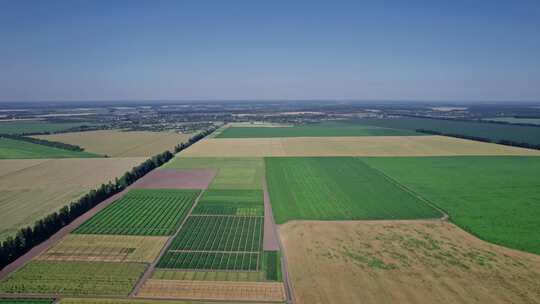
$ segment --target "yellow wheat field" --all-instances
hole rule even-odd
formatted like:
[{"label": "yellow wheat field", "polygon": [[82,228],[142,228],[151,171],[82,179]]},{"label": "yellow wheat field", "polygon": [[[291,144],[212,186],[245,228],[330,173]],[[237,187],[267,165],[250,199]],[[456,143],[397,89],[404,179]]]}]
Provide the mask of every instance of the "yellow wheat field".
[{"label": "yellow wheat field", "polygon": [[116,130],[101,130],[99,131],[78,132],[36,136],[38,138],[81,146],[88,152],[116,157],[133,157],[152,156],[167,150],[171,150],[177,145],[188,140],[192,136],[188,134],[180,134],[172,132],[158,132],[136,131],[124,132]]},{"label": "yellow wheat field", "polygon": [[443,156],[466,155],[540,155],[540,151],[462,139],[440,136],[363,136],[361,137],[302,137],[280,138],[241,138],[237,139],[221,138],[212,138],[201,141],[187,149],[181,156],[198,157],[239,157],[294,156]]},{"label": "yellow wheat field", "polygon": [[252,301],[281,302],[285,301],[285,293],[283,284],[275,282],[223,282],[201,281],[163,280],[149,279],[144,285],[137,295],[140,297],[167,299],[221,300],[226,301]]},{"label": "yellow wheat field", "polygon": [[80,159],[16,160],[0,160],[0,213],[2,217],[0,224],[0,240],[12,234],[22,227],[30,224],[48,214],[57,210],[102,184],[111,181],[120,176],[133,167],[143,162],[146,158],[86,158]]}]

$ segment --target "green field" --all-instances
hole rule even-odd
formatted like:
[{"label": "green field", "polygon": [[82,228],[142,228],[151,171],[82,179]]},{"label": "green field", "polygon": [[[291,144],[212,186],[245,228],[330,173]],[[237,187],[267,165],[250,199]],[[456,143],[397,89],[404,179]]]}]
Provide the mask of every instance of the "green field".
[{"label": "green field", "polygon": [[461,227],[485,240],[510,247],[540,254],[540,243],[539,239],[540,223],[540,157],[500,157],[418,157],[388,158],[364,158],[365,162],[390,176],[397,181],[425,197],[448,213],[452,221]]},{"label": "green field", "polygon": [[223,251],[256,252],[260,251],[262,243],[262,237],[263,217],[233,216],[190,216],[182,228],[180,232],[174,239],[168,250],[171,251],[177,250],[186,251]]},{"label": "green field", "polygon": [[487,138],[495,142],[503,140],[540,145],[540,128],[532,126],[525,126],[505,124],[487,123],[468,121],[458,121],[435,119],[403,117],[402,118],[382,119],[361,119],[351,122],[352,124],[369,125],[392,128],[413,130],[420,129],[425,129],[450,134],[458,134],[478,137]]},{"label": "green field", "polygon": [[176,157],[161,168],[192,169],[214,169],[218,170],[217,174],[208,189],[262,189],[262,180],[264,172],[264,163],[262,158],[210,158],[188,157]]},{"label": "green field", "polygon": [[208,190],[204,192],[192,214],[223,215],[254,216],[264,216],[263,195],[262,190]]},{"label": "green field", "polygon": [[271,281],[282,281],[281,260],[281,255],[279,251],[265,251],[263,255],[263,269],[266,276],[265,279]]},{"label": "green field", "polygon": [[62,158],[88,158],[103,157],[99,155],[87,152],[81,152],[62,149],[28,142],[5,138],[0,138],[0,159],[39,159]]},{"label": "green field", "polygon": [[266,172],[274,217],[278,224],[294,219],[315,220],[400,219],[437,218],[442,214],[413,195],[387,179],[377,171],[372,169],[359,159],[351,157],[315,157],[311,158],[292,157],[288,158],[266,158]]},{"label": "green field", "polygon": [[123,198],[104,209],[97,214],[78,228],[74,233],[93,234],[145,235],[153,236],[162,235],[169,235],[173,233],[187,214],[199,192],[198,190],[137,189],[129,191]]},{"label": "green field", "polygon": [[218,138],[259,138],[282,137],[324,137],[347,136],[388,136],[423,135],[413,131],[379,127],[367,126],[363,125],[338,122],[325,122],[321,123],[289,127],[229,127],[215,137]]},{"label": "green field", "polygon": [[540,125],[540,118],[526,118],[506,117],[491,117],[489,118],[485,118],[482,120],[489,121],[504,122],[516,124],[531,124]]},{"label": "green field", "polygon": [[174,252],[168,251],[161,259],[156,267],[171,269],[222,270],[239,271],[258,270],[259,268],[258,261],[259,263],[260,253],[216,252]]},{"label": "green field", "polygon": [[97,262],[64,262],[32,261],[0,283],[0,293],[17,293],[79,295],[128,295],[138,279],[146,269],[147,265],[142,263],[119,263]]},{"label": "green field", "polygon": [[79,127],[85,125],[92,125],[92,123],[78,123],[59,123],[44,121],[36,120],[34,121],[28,120],[24,121],[0,121],[0,134],[13,134],[36,133],[55,132],[68,130],[69,129]]},{"label": "green field", "polygon": [[53,303],[53,299],[34,299],[14,298],[10,299],[6,298],[0,298],[0,304],[48,304]]}]

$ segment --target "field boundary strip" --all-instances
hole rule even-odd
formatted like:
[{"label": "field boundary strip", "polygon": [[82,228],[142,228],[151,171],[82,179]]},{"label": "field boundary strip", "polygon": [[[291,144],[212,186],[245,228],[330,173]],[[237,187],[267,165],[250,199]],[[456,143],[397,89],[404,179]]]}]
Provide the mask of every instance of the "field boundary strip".
[{"label": "field boundary strip", "polygon": [[280,256],[282,277],[282,282],[284,286],[285,296],[287,304],[294,304],[295,302],[292,283],[289,276],[288,268],[287,259],[283,244],[279,235],[273,214],[271,200],[268,189],[267,177],[266,172],[266,161],[263,160],[263,169],[264,171],[262,183],[263,187],[263,200],[265,212],[265,219],[263,225],[263,251],[264,249],[264,241],[267,229],[266,225],[269,225],[268,230],[269,234],[272,234],[273,242],[277,242],[277,244],[272,244],[273,246],[277,245],[280,252]]},{"label": "field boundary strip", "polygon": [[168,250],[174,239],[178,234],[195,208],[206,189],[202,189],[184,218],[180,224],[177,228],[174,234],[170,236],[165,244],[160,251],[158,255],[154,260],[147,268],[146,270],[138,280],[133,289],[129,295],[130,298],[135,297],[144,284],[151,276],[156,266],[163,256]]},{"label": "field boundary strip", "polygon": [[424,197],[418,193],[399,182],[391,177],[380,170],[372,166],[365,162],[359,157],[358,160],[362,161],[365,165],[373,170],[379,174],[384,178],[398,187],[409,194],[417,198],[426,204],[430,207],[438,211],[443,215],[439,218],[433,218],[437,220],[447,221],[450,217],[448,213],[437,205]]}]

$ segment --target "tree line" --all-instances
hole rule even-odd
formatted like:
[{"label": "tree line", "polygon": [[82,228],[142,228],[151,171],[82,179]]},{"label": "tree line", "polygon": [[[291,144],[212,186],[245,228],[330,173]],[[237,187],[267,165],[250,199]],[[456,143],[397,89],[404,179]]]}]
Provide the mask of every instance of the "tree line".
[{"label": "tree line", "polygon": [[30,137],[23,136],[19,135],[4,134],[0,134],[0,137],[6,138],[14,140],[29,142],[35,144],[43,145],[61,149],[72,151],[81,152],[85,149],[77,145],[74,145],[60,142],[52,141]]},{"label": "tree line", "polygon": [[478,141],[498,144],[516,147],[520,147],[524,148],[540,150],[540,145],[533,144],[522,142],[517,142],[509,140],[493,140],[489,138],[474,136],[459,134],[447,133],[424,129],[417,129],[414,131],[421,133],[433,135],[439,135],[458,138]]},{"label": "tree line", "polygon": [[[11,263],[37,245],[43,242],[61,229],[86,212],[105,200],[122,191],[137,180],[156,168],[162,165],[174,157],[174,154],[169,151],[165,151],[150,158],[126,173],[119,178],[116,178],[114,183],[103,184],[97,189],[92,190],[79,199],[62,208],[58,211],[50,214],[39,220],[32,226],[28,226],[19,230],[15,236],[9,236],[1,243],[0,250],[0,269]],[[205,130],[190,138],[188,142],[177,145],[174,149],[175,154],[180,152],[215,131],[218,127],[214,127]]]}]

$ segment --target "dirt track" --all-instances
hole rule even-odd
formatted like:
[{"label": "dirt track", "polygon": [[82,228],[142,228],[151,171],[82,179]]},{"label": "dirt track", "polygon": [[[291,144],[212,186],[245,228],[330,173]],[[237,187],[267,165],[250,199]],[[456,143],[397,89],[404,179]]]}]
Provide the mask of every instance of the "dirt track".
[{"label": "dirt track", "polygon": [[295,299],[298,303],[494,303],[540,303],[540,256],[509,249],[482,241],[446,221],[346,221],[338,222],[302,221],[290,222],[279,227],[280,234],[290,263],[289,270],[294,289]]}]

